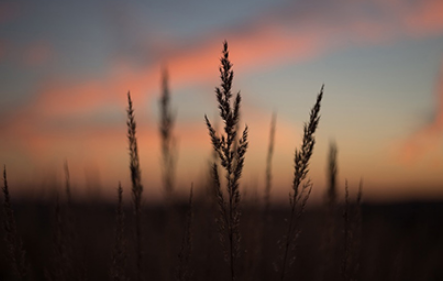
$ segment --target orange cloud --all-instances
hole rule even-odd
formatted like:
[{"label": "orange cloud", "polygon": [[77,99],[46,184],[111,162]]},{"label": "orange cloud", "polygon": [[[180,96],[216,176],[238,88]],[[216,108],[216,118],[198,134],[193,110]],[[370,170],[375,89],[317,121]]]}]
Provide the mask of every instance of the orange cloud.
[{"label": "orange cloud", "polygon": [[372,0],[372,4],[380,11],[381,18],[368,15],[364,9],[366,2],[343,0],[341,4],[349,6],[348,13],[339,13],[335,15],[326,9],[308,9],[309,16],[293,17],[299,8],[298,4],[291,4],[286,7],[286,11],[276,10],[255,19],[244,28],[223,32],[199,44],[195,44],[195,48],[184,50],[172,55],[168,59],[171,63],[171,72],[177,73],[174,79],[194,80],[197,74],[203,81],[208,75],[212,77],[216,70],[213,66],[217,64],[215,54],[219,54],[221,47],[220,38],[227,38],[230,45],[232,60],[238,69],[265,69],[273,65],[290,62],[296,62],[314,57],[351,43],[368,43],[381,44],[395,40],[402,36],[428,36],[437,33],[443,33],[443,18],[440,13],[443,9],[443,2],[439,0],[428,0],[411,3],[397,0],[386,1],[382,0]]},{"label": "orange cloud", "polygon": [[435,109],[435,114],[433,120],[408,138],[401,146],[398,155],[399,160],[405,163],[410,163],[415,162],[425,155],[428,155],[432,152],[437,150],[441,145],[443,134],[443,64],[442,62],[436,94],[437,106]]},{"label": "orange cloud", "polygon": [[406,24],[410,27],[412,31],[420,34],[436,33],[441,34],[443,29],[443,2],[439,0],[428,0],[426,1],[417,1],[409,7],[407,15],[405,18],[406,20]]},{"label": "orange cloud", "polygon": [[[116,105],[120,107],[126,105],[126,94],[129,89],[136,103],[143,104],[149,99],[158,95],[160,80],[159,74],[162,64],[149,65],[137,70],[132,69],[123,62],[116,62],[113,68],[105,78],[78,82],[59,79],[53,79],[42,82],[37,92],[36,96],[28,106],[14,113],[15,116],[20,115],[25,119],[35,122],[39,119],[48,120],[90,112],[98,109]],[[316,46],[315,39],[311,36],[304,39],[297,40],[274,34],[270,31],[261,30],[246,39],[234,37],[230,42],[232,58],[236,70],[255,67],[264,62],[274,60],[266,54],[282,54],[290,52],[297,58],[303,58],[316,53]],[[219,58],[221,46],[221,42],[211,42],[182,54],[178,54],[170,57],[168,67],[170,73],[172,87],[177,88],[198,83],[206,83],[206,81],[213,81],[217,84]],[[260,45],[264,37],[270,37],[266,40],[276,43]],[[251,49],[254,45],[259,46],[251,53]],[[255,57],[262,57],[261,61]]]},{"label": "orange cloud", "polygon": [[[421,35],[443,30],[443,20],[437,16],[443,5],[441,1],[435,0],[422,1],[412,6],[402,1],[386,1],[374,0],[380,10],[396,11],[391,22],[378,21],[369,17],[352,16],[348,21],[332,20],[325,10],[311,9],[312,16],[292,19],[290,11],[280,19],[270,15],[265,15],[252,22],[243,30],[226,32],[198,44],[191,48],[178,51],[165,58],[171,75],[171,82],[174,88],[210,81],[216,83],[221,45],[220,38],[229,38],[231,56],[237,70],[244,71],[269,68],[273,65],[310,58],[339,47],[349,41],[342,39],[343,35],[352,38],[351,42],[379,42],[391,39],[396,26],[404,24]],[[60,114],[76,114],[114,104],[125,104],[125,93],[130,90],[136,100],[146,101],[146,97],[158,95],[159,73],[163,62],[158,62],[135,70],[116,57],[116,62],[105,78],[76,82],[68,82],[58,79],[47,81],[41,85],[33,105],[35,112],[55,117]],[[46,45],[36,45],[29,50],[29,63],[38,63],[48,56],[50,51]],[[347,5],[360,5],[357,0]],[[291,5],[288,10],[296,10]],[[287,26],[289,18],[291,26]]]}]

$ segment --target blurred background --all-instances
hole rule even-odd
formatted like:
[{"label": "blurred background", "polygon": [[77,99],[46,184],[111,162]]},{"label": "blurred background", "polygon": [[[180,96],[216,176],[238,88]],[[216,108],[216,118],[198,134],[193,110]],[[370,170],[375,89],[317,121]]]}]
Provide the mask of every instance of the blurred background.
[{"label": "blurred background", "polygon": [[381,0],[293,1],[279,0],[239,1],[229,0],[216,2],[199,0],[181,1],[86,1],[64,2],[49,1],[0,1],[0,163],[7,166],[12,196],[43,198],[63,182],[63,163],[68,160],[74,196],[80,198],[87,193],[106,198],[114,195],[119,180],[127,191],[130,187],[128,148],[126,133],[126,94],[130,90],[134,103],[145,200],[156,201],[162,196],[160,139],[158,126],[162,68],[168,68],[172,107],[176,117],[173,133],[177,141],[177,190],[186,194],[192,181],[197,185],[205,179],[211,152],[210,140],[204,121],[205,114],[216,123],[218,113],[214,90],[219,84],[218,70],[223,40],[228,40],[234,71],[234,89],[242,91],[242,123],[249,126],[250,140],[242,182],[247,192],[263,190],[267,148],[272,112],[277,113],[272,199],[286,201],[291,187],[294,151],[300,145],[304,121],[308,120],[309,112],[323,83],[325,91],[310,177],[313,183],[312,202],[320,200],[325,192],[328,146],[334,140],[338,147],[338,182],[341,195],[346,178],[349,182],[351,194],[355,194],[361,178],[364,182],[364,197],[367,202],[440,199],[443,195],[443,16],[443,2],[439,0]]}]

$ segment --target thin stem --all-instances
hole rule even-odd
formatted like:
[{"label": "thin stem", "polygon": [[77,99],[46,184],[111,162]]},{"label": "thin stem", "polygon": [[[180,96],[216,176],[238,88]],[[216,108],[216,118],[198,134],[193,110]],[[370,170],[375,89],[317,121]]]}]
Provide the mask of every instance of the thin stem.
[{"label": "thin stem", "polygon": [[141,184],[140,166],[139,161],[137,141],[136,136],[136,125],[132,103],[131,97],[128,91],[128,99],[127,120],[129,148],[130,160],[130,167],[132,186],[132,193],[135,217],[135,225],[136,247],[136,267],[137,265],[136,280],[141,281],[143,277],[142,274],[142,267],[143,253],[142,240],[141,209],[141,202],[143,187]]},{"label": "thin stem", "polygon": [[6,169],[5,165],[3,172],[3,189],[2,187],[4,197],[3,210],[5,217],[3,224],[4,230],[6,235],[5,239],[7,247],[7,252],[9,260],[13,269],[14,274],[21,280],[27,280],[27,269],[25,257],[26,252],[23,249],[23,244],[18,234],[14,213],[11,205]]},{"label": "thin stem", "polygon": [[[220,208],[219,229],[221,236],[221,241],[223,245],[222,233],[226,230],[225,226],[227,226],[227,235],[229,242],[227,250],[230,261],[231,280],[235,280],[236,276],[235,265],[235,260],[238,256],[239,252],[240,236],[239,226],[240,218],[240,212],[239,205],[240,201],[239,182],[243,168],[245,155],[248,144],[247,138],[248,132],[246,127],[240,139],[238,136],[238,125],[240,117],[240,110],[241,96],[238,92],[232,105],[231,103],[232,93],[231,91],[233,78],[232,64],[229,60],[228,44],[225,40],[223,47],[220,70],[221,86],[216,88],[216,95],[219,105],[220,115],[225,124],[224,129],[224,133],[219,137],[213,128],[207,116],[204,116],[214,150],[220,159],[221,165],[226,171],[227,188],[229,209],[226,212],[222,193],[219,188],[216,192]],[[215,185],[219,187],[219,179],[214,177]],[[213,169],[213,176],[218,176],[218,172]],[[222,215],[228,213],[227,219]]]},{"label": "thin stem", "polygon": [[[320,118],[319,114],[321,101],[322,99],[324,86],[322,86],[319,94],[318,94],[316,102],[313,108],[311,109],[309,122],[304,125],[303,141],[300,150],[296,149],[294,163],[294,169],[293,192],[290,196],[291,212],[286,238],[285,236],[285,246],[282,264],[281,280],[283,281],[287,271],[287,265],[289,257],[289,251],[296,246],[292,244],[296,242],[297,237],[294,232],[294,228],[297,224],[293,220],[298,220],[302,213],[304,206],[309,196],[308,192],[308,197],[302,198],[302,193],[299,194],[299,188],[302,181],[306,178],[308,171],[309,161],[312,155],[315,142],[314,134],[317,128]],[[297,215],[297,205],[302,201],[300,212]]]}]

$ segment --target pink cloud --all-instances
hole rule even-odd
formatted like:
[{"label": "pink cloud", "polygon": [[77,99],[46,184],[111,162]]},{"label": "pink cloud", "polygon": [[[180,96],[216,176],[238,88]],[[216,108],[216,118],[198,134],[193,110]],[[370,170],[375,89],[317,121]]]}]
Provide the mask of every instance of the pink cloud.
[{"label": "pink cloud", "polygon": [[[296,27],[290,28],[286,27],[289,14],[278,21],[275,16],[267,15],[257,19],[244,31],[231,31],[201,43],[192,48],[170,54],[166,59],[171,76],[171,81],[175,88],[208,81],[216,81],[221,45],[220,38],[229,38],[232,60],[237,70],[265,69],[278,64],[303,60],[323,54],[351,43],[381,43],[392,39],[397,26],[401,25],[423,35],[443,30],[443,20],[437,15],[443,5],[441,1],[435,0],[420,1],[413,6],[401,1],[387,1],[373,0],[376,6],[380,9],[389,11],[388,15],[396,11],[391,22],[365,17],[357,12],[353,15],[344,14],[350,18],[346,22],[331,18],[325,11],[312,9],[310,17],[301,17],[300,20],[289,18]],[[111,104],[124,104],[125,94],[130,89],[135,98],[144,101],[148,97],[158,94],[159,77],[162,61],[135,70],[116,57],[116,63],[105,78],[76,82],[68,82],[61,79],[55,79],[42,83],[35,100],[29,111],[54,117],[60,114],[74,114],[102,107]],[[27,57],[30,64],[41,63],[50,55],[50,48],[44,44],[38,44],[29,48]],[[349,0],[343,0],[349,5],[360,5],[359,1],[349,3]]]},{"label": "pink cloud", "polygon": [[[160,79],[159,74],[161,67],[160,63],[135,70],[131,68],[123,62],[118,60],[105,78],[87,80],[78,82],[55,78],[42,82],[39,87],[35,97],[29,105],[14,113],[14,115],[23,115],[25,119],[36,121],[40,119],[47,120],[89,112],[112,105],[122,106],[126,104],[126,94],[129,89],[137,103],[144,104],[147,100],[159,95],[159,87]],[[246,69],[257,66],[265,61],[272,61],[272,57],[265,55],[272,53],[276,54],[292,52],[293,56],[300,59],[315,53],[315,39],[309,37],[305,39],[296,40],[277,35],[266,29],[253,34],[247,39],[234,37],[230,42],[232,60],[235,64],[236,69]],[[209,42],[201,47],[191,50],[185,53],[172,56],[168,60],[168,67],[174,88],[210,81],[217,82],[219,58],[221,47],[221,42]],[[265,36],[275,44],[262,45],[260,41]],[[254,45],[258,46],[252,54],[250,50]],[[262,60],[255,59],[256,56],[263,56]]]},{"label": "pink cloud", "polygon": [[402,37],[424,37],[443,33],[443,19],[440,15],[443,10],[443,2],[439,0],[428,0],[412,2],[375,0],[368,1],[380,12],[379,17],[368,15],[363,6],[369,2],[342,0],[339,4],[348,6],[347,12],[330,13],[328,9],[308,9],[308,16],[297,17],[293,15],[299,8],[296,3],[289,5],[283,15],[281,10],[276,10],[257,18],[243,29],[227,31],[198,44],[192,49],[178,52],[167,59],[177,66],[178,75],[175,79],[180,79],[181,75],[189,73],[184,79],[193,78],[194,74],[201,75],[214,72],[215,59],[214,54],[218,54],[220,50],[220,38],[227,38],[230,44],[231,56],[237,67],[248,70],[267,67],[287,62],[295,62],[315,57],[340,48],[345,48],[350,44],[381,44],[390,43]]},{"label": "pink cloud", "polygon": [[443,29],[443,2],[439,0],[428,0],[426,1],[417,1],[409,7],[405,21],[408,27],[410,27],[413,32],[417,32],[419,34],[423,34],[434,33],[441,34]]},{"label": "pink cloud", "polygon": [[427,155],[428,157],[431,152],[438,150],[441,145],[443,137],[443,63],[442,63],[438,80],[438,84],[436,88],[436,102],[435,115],[432,121],[417,131],[409,137],[402,143],[398,152],[396,153],[399,160],[405,163],[413,163]]}]

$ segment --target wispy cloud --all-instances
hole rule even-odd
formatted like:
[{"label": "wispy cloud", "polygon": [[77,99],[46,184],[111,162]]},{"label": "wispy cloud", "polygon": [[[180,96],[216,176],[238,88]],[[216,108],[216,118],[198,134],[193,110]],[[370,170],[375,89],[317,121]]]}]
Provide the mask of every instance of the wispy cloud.
[{"label": "wispy cloud", "polygon": [[[177,48],[161,56],[161,60],[131,70],[131,65],[118,56],[114,58],[116,63],[103,78],[77,82],[70,82],[57,78],[44,82],[36,92],[37,106],[40,112],[52,112],[59,108],[61,112],[80,111],[111,102],[122,102],[121,98],[127,90],[132,90],[137,97],[155,91],[159,80],[158,73],[164,63],[168,64],[174,84],[178,87],[191,84],[204,82],[218,75],[217,69],[221,38],[229,39],[232,59],[236,65],[236,69],[251,71],[265,69],[273,65],[304,60],[354,44],[365,44],[369,43],[380,44],[408,34],[412,36],[426,36],[438,32],[443,33],[443,20],[436,15],[443,9],[443,2],[436,0],[430,0],[413,2],[395,1],[355,1],[343,0],[334,5],[323,3],[325,7],[301,1],[264,14],[246,23],[241,27],[224,30],[219,30],[216,34],[183,49]],[[47,57],[48,48],[44,45],[32,47],[29,53],[30,62],[37,62]],[[343,4],[348,7],[349,12],[342,11]],[[336,13],[330,13],[331,9],[335,9]],[[374,11],[368,14],[369,8]]]}]

